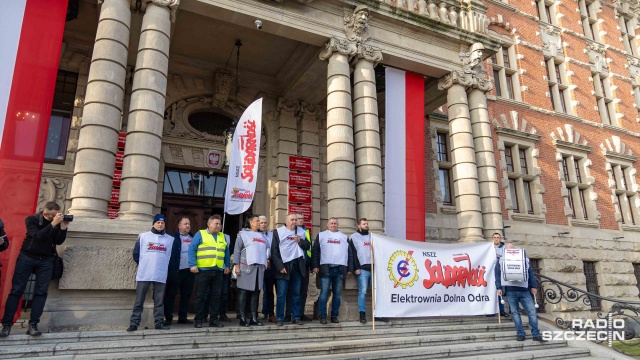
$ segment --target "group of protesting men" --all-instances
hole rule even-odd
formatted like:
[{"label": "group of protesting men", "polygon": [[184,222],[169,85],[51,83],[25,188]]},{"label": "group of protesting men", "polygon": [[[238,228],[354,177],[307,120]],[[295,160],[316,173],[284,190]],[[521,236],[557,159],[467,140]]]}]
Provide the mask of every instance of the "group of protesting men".
[{"label": "group of protesting men", "polygon": [[[354,273],[358,278],[358,304],[361,323],[366,323],[366,295],[371,279],[371,244],[367,218],[359,219],[357,232],[349,236],[338,230],[339,223],[336,218],[329,218],[326,230],[318,234],[312,244],[309,230],[303,225],[304,217],[300,214],[287,214],[285,225],[272,232],[267,229],[266,216],[251,215],[248,219],[248,227],[238,233],[233,252],[233,268],[231,270],[230,237],[222,232],[221,216],[215,215],[208,219],[207,228],[192,234],[188,217],[180,219],[177,232],[170,235],[165,233],[166,219],[161,213],[154,216],[152,230],[139,235],[133,251],[134,262],[138,263],[136,297],[128,331],[136,331],[139,325],[147,291],[153,284],[154,315],[155,329],[170,329],[173,318],[173,306],[176,295],[180,293],[178,323],[187,324],[193,323],[195,328],[201,328],[209,313],[209,327],[223,327],[222,321],[229,321],[225,314],[226,306],[227,275],[233,273],[237,279],[238,318],[241,326],[263,325],[258,316],[259,293],[264,289],[262,319],[274,321],[281,327],[287,321],[301,326],[303,321],[311,321],[304,313],[310,274],[319,276],[321,289],[318,301],[318,311],[321,324],[327,324],[327,306],[330,290],[332,294],[331,323],[338,323],[342,284],[347,273]],[[194,321],[187,319],[188,304],[194,282],[196,286]],[[274,320],[274,287],[276,291],[275,314]]]}]

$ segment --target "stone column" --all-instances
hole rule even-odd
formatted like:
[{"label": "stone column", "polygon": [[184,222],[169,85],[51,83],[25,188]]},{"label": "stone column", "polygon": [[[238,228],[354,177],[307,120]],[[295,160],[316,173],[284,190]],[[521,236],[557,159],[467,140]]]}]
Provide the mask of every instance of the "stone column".
[{"label": "stone column", "polygon": [[490,239],[493,233],[498,232],[502,234],[503,226],[498,180],[496,168],[495,159],[489,116],[485,91],[491,90],[491,83],[488,83],[488,88],[475,88],[471,90],[468,96],[472,130],[475,152],[478,176],[480,196],[482,208],[483,232],[486,239]]},{"label": "stone column", "polygon": [[171,19],[179,0],[144,0],[148,2],[142,24],[130,104],[120,197],[120,209],[119,218],[123,220],[151,220],[156,200],[157,185],[160,167],[161,145],[166,91],[169,54]]},{"label": "stone column", "polygon": [[356,204],[355,189],[354,144],[349,58],[357,52],[357,45],[344,39],[340,39],[333,37],[326,45],[320,56],[321,60],[328,60],[327,87],[327,189],[328,213],[329,217],[335,217],[339,220],[342,231],[348,233],[355,231]]},{"label": "stone column", "polygon": [[70,212],[85,217],[106,217],[108,204],[110,200],[119,132],[121,125],[126,72],[131,16],[129,0],[105,0],[101,6],[100,15],[88,79],[86,94],[75,162],[73,182],[70,197],[72,201]]},{"label": "stone column", "polygon": [[384,231],[383,224],[384,218],[380,135],[380,129],[378,116],[377,95],[374,67],[376,63],[382,60],[382,54],[380,50],[366,45],[359,45],[354,74],[354,100],[353,105],[356,178],[356,194],[357,218],[367,218],[371,231],[380,233]]},{"label": "stone column", "polygon": [[448,90],[447,101],[449,124],[449,132],[452,163],[453,187],[456,200],[457,219],[461,242],[468,242],[483,241],[483,222],[475,154],[466,88],[470,83],[462,72],[454,71],[441,80],[438,86],[439,90]]}]

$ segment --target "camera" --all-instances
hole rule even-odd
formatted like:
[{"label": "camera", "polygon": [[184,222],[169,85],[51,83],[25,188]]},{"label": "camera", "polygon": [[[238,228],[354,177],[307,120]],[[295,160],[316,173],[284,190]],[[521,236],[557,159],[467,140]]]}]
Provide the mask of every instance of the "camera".
[{"label": "camera", "polygon": [[262,30],[262,21],[258,19],[256,19],[254,23],[255,23],[255,25],[258,30]]},{"label": "camera", "polygon": [[68,222],[72,222],[74,217],[74,215],[66,214],[68,215],[63,215],[63,221]]}]

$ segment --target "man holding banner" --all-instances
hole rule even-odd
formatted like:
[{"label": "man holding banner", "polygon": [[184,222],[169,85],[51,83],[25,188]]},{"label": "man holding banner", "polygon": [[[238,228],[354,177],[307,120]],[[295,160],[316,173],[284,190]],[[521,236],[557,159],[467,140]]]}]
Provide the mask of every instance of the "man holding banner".
[{"label": "man holding banner", "polygon": [[309,249],[309,244],[305,239],[305,234],[303,230],[296,226],[296,214],[288,214],[286,218],[286,225],[279,228],[273,233],[271,252],[272,265],[275,269],[276,289],[277,294],[276,311],[276,321],[278,326],[282,326],[284,321],[285,303],[287,295],[288,287],[292,286],[292,308],[293,324],[302,325],[300,318],[301,314],[300,293],[302,277],[309,276],[305,272],[306,266],[303,252]]},{"label": "man holding banner", "polygon": [[312,260],[313,272],[320,275],[321,290],[318,301],[318,311],[321,324],[327,324],[327,305],[330,286],[333,294],[332,300],[331,319],[331,323],[339,323],[338,317],[341,298],[341,291],[343,280],[345,277],[348,264],[348,237],[337,229],[339,225],[337,218],[332,217],[328,219],[327,227],[328,229],[318,234],[312,248]]}]

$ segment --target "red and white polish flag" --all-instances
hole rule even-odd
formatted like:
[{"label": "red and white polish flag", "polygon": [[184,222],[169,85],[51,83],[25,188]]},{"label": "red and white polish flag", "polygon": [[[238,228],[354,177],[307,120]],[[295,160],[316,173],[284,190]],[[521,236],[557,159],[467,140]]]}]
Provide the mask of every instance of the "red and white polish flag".
[{"label": "red and white polish flag", "polygon": [[385,233],[389,236],[410,240],[425,241],[426,229],[425,194],[425,175],[424,156],[425,146],[424,77],[421,75],[387,67],[386,71],[385,168]]}]

